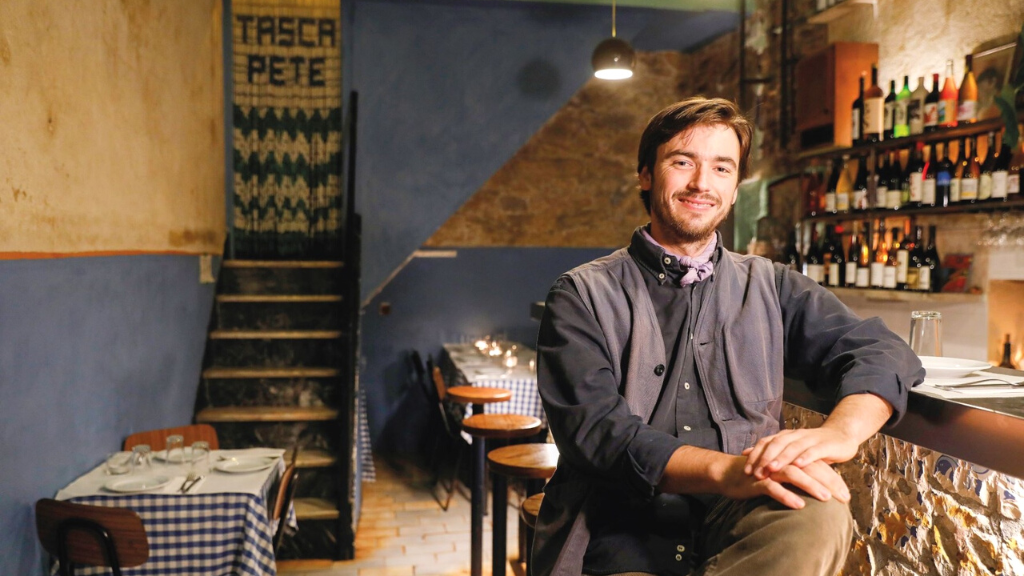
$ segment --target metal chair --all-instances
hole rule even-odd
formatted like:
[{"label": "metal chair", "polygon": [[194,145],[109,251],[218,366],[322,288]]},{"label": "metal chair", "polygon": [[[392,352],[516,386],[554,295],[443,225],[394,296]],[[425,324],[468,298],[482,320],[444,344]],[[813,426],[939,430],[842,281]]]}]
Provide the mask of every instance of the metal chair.
[{"label": "metal chair", "polygon": [[207,441],[211,450],[219,450],[219,443],[216,430],[210,424],[195,424],[191,425],[154,430],[135,433],[127,437],[122,449],[129,452],[135,445],[148,444],[154,451],[163,449],[167,436],[175,434],[183,435],[185,446],[191,445],[195,441]]},{"label": "metal chair", "polygon": [[[432,357],[428,356],[427,369],[433,392],[431,396],[437,405],[438,417],[443,434],[434,432],[434,443],[430,458],[430,468],[437,468],[436,475],[432,491],[435,499],[444,511],[448,510],[457,485],[458,477],[464,453],[469,446],[460,433],[460,423],[462,418],[464,407],[458,404],[454,404],[448,400],[447,387],[439,366],[434,365]],[[438,462],[437,453],[443,442],[454,449],[446,450],[442,455],[442,460]],[[445,464],[451,467],[447,482],[444,477]],[[439,496],[435,490],[439,484],[444,494]]]},{"label": "metal chair", "polygon": [[73,576],[75,564],[110,567],[114,576],[121,576],[121,569],[139,566],[149,559],[149,549],[147,535],[140,516],[131,509],[101,506],[93,506],[49,499],[41,499],[36,502],[35,512],[38,538],[46,551],[59,560],[61,576]]}]

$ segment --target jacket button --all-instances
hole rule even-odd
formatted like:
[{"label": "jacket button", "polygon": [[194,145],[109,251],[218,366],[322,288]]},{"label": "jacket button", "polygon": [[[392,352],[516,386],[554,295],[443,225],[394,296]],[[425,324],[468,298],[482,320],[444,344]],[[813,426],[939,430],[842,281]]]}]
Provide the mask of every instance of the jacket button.
[{"label": "jacket button", "polygon": [[665,370],[665,366],[661,364],[659,364],[654,368],[654,372],[656,376],[661,376],[664,374]]},{"label": "jacket button", "polygon": [[677,554],[675,557],[676,561],[682,561],[683,559],[682,555],[681,554]]}]

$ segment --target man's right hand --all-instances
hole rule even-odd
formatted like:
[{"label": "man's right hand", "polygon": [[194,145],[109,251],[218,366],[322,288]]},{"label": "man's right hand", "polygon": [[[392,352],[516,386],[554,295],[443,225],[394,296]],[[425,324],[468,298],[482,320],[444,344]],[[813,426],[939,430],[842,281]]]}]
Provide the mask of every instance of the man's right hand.
[{"label": "man's right hand", "polygon": [[802,497],[789,488],[794,487],[821,501],[826,501],[833,497],[842,502],[848,503],[850,499],[849,490],[842,478],[830,466],[820,461],[814,462],[802,469],[795,466],[789,465],[761,480],[744,472],[746,460],[745,456],[730,456],[718,482],[721,494],[732,499],[746,499],[766,495],[790,508],[801,509],[805,504]]}]

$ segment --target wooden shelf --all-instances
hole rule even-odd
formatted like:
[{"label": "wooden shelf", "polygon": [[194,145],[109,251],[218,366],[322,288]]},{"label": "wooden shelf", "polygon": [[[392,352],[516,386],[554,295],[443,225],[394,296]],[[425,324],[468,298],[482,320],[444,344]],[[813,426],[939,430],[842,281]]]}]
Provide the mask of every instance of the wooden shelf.
[{"label": "wooden shelf", "polygon": [[293,501],[297,520],[333,520],[339,518],[339,513],[335,503],[327,500],[315,498],[297,498]]},{"label": "wooden shelf", "polygon": [[[320,449],[305,449],[300,451],[296,463],[296,468],[324,468],[332,466],[336,464],[338,460],[337,456],[328,451]],[[292,450],[287,450],[284,457],[285,462],[291,462]]]},{"label": "wooden shelf", "polygon": [[244,294],[227,294],[216,296],[216,302],[221,303],[322,303],[342,302],[342,295],[308,295],[304,294],[288,295]]},{"label": "wooden shelf", "polygon": [[937,293],[879,289],[847,288],[841,288],[829,287],[828,289],[841,299],[860,298],[877,302],[911,302],[934,303],[961,303],[978,302],[984,300],[985,294],[949,293]]},{"label": "wooden shelf", "polygon": [[215,367],[204,370],[202,374],[203,378],[233,379],[246,378],[331,378],[340,376],[340,370],[333,368],[309,367],[285,368],[249,368]]},{"label": "wooden shelf", "polygon": [[992,212],[1016,209],[1024,209],[1024,197],[1010,200],[1004,201],[985,201],[972,204],[966,203],[958,203],[943,207],[905,207],[898,210],[884,209],[873,209],[832,214],[816,215],[805,215],[803,221],[823,221],[827,222],[876,219],[881,218],[894,218],[925,215],[944,215]]},{"label": "wooden shelf", "polygon": [[210,340],[245,340],[296,339],[339,339],[343,332],[334,330],[216,330],[209,333]]},{"label": "wooden shelf", "polygon": [[942,128],[936,131],[879,141],[879,142],[860,144],[850,147],[841,147],[829,146],[810,149],[797,153],[796,158],[803,159],[847,155],[854,157],[869,155],[873,151],[909,147],[919,142],[929,143],[939,141],[952,140],[985,133],[991,131],[1000,132],[1005,125],[1002,118],[992,118],[951,128]]},{"label": "wooden shelf", "polygon": [[324,421],[336,420],[339,413],[337,409],[322,407],[289,407],[248,406],[244,407],[232,407],[206,408],[196,413],[196,422],[203,423],[252,422],[287,422]]},{"label": "wooden shelf", "polygon": [[844,0],[831,6],[808,17],[807,22],[818,24],[826,24],[832,21],[847,15],[850,11],[863,6],[871,6],[873,11],[877,11],[876,0]]},{"label": "wooden shelf", "polygon": [[343,267],[342,261],[309,261],[243,260],[233,259],[223,261],[222,266],[226,268],[289,268],[312,269],[339,268]]}]

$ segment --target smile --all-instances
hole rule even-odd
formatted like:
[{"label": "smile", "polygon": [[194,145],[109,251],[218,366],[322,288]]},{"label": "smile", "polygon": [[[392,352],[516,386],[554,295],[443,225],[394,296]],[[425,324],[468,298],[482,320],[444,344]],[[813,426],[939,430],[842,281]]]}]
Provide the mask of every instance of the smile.
[{"label": "smile", "polygon": [[691,209],[700,211],[713,209],[717,204],[716,202],[709,200],[692,197],[679,197],[677,200]]}]

